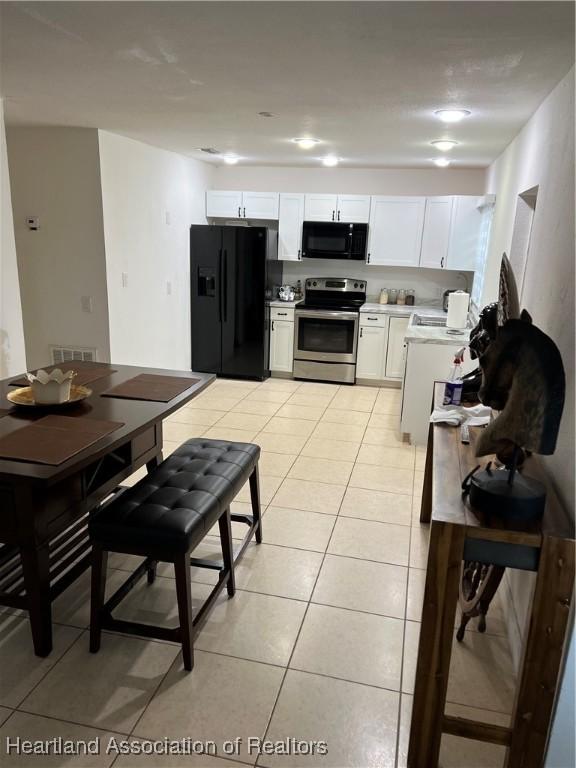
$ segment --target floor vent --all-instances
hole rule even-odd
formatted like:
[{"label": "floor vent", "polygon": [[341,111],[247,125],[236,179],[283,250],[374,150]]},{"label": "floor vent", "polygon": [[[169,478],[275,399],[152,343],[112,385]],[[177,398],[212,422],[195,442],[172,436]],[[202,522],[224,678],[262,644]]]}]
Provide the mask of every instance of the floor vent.
[{"label": "floor vent", "polygon": [[53,364],[60,364],[66,362],[78,361],[91,362],[96,361],[96,349],[92,348],[85,348],[59,347],[53,346],[51,348],[52,360]]}]

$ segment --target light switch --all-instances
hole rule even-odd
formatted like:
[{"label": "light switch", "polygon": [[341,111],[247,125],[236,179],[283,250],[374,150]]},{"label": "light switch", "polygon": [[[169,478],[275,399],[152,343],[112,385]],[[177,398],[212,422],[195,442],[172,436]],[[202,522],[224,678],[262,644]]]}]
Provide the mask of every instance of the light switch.
[{"label": "light switch", "polygon": [[128,287],[128,273],[124,272],[122,272],[121,281],[123,289]]},{"label": "light switch", "polygon": [[169,210],[166,210],[164,220],[165,218],[165,224],[168,226],[172,225],[171,224],[171,214]]},{"label": "light switch", "polygon": [[168,296],[172,295],[172,285],[171,281],[167,281],[166,284],[166,291]]},{"label": "light switch", "polygon": [[93,296],[81,296],[81,307],[83,312],[88,313],[93,313]]}]

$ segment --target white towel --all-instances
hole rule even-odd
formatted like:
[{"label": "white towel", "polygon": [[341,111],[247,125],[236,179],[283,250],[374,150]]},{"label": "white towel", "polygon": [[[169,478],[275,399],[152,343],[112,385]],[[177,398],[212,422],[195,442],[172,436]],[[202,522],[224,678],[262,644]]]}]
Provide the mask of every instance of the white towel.
[{"label": "white towel", "polygon": [[488,424],[491,418],[491,408],[483,405],[478,405],[466,408],[462,406],[449,408],[445,407],[439,407],[434,410],[430,417],[430,422],[435,423],[446,423],[453,426],[464,424],[468,426],[482,426]]}]

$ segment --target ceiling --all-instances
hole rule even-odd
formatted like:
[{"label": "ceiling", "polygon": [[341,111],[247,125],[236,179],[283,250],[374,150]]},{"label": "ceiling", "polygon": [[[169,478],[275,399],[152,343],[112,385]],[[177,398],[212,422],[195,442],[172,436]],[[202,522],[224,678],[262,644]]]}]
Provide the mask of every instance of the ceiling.
[{"label": "ceiling", "polygon": [[[570,2],[6,2],[2,2],[1,93],[6,99],[6,120],[13,124],[99,127],[207,161],[222,162],[198,151],[198,147],[216,147],[224,153],[237,153],[246,164],[317,166],[320,156],[335,153],[346,167],[427,167],[438,152],[429,145],[430,140],[453,137],[460,143],[450,154],[454,167],[487,166],[504,148],[574,62],[574,5]],[[453,106],[469,108],[473,115],[457,125],[445,126],[433,116],[434,109]],[[323,139],[316,148],[304,152],[290,141],[305,134]],[[272,112],[273,117],[260,117],[262,111]]]}]

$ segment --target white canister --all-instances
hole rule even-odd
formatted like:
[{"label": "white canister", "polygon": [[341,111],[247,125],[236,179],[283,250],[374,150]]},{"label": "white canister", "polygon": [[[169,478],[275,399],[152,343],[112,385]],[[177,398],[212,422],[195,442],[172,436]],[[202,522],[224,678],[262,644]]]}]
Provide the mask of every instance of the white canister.
[{"label": "white canister", "polygon": [[467,323],[470,296],[467,292],[458,290],[449,294],[448,301],[448,308],[446,328],[462,329],[466,327]]}]

